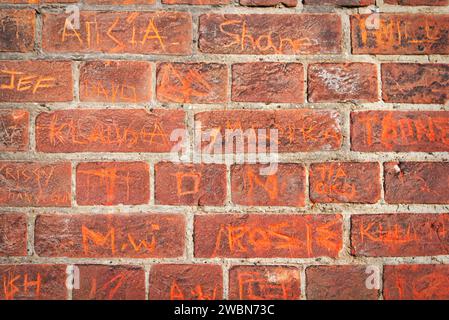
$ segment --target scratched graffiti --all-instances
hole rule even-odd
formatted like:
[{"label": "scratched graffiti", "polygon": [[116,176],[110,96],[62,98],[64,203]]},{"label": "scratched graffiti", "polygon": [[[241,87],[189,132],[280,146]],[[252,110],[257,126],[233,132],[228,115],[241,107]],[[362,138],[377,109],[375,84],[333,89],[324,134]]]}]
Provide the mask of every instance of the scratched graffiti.
[{"label": "scratched graffiti", "polygon": [[10,10],[2,9],[0,13],[0,52],[23,52],[32,51],[34,44],[35,22],[35,13],[31,10]]},{"label": "scratched graffiti", "polygon": [[105,12],[84,11],[80,13],[80,29],[71,28],[65,15],[48,13],[43,14],[44,23],[42,44],[45,51],[58,52],[88,52],[129,53],[178,54],[189,54],[191,50],[192,33],[191,28],[191,17],[189,13],[173,12]]},{"label": "scratched graffiti", "polygon": [[0,151],[25,151],[28,149],[29,117],[29,113],[24,110],[0,110]]}]

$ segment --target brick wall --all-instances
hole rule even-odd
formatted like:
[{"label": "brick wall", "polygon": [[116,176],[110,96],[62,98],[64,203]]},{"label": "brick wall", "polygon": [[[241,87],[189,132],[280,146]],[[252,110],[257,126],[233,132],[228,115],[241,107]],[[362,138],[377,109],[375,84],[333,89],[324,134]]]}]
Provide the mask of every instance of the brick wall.
[{"label": "brick wall", "polygon": [[[262,299],[449,299],[449,0],[239,0],[83,0],[0,0],[0,299]],[[173,161],[171,150],[179,142],[170,140],[171,133],[183,128],[192,138],[200,121],[202,128],[221,134],[227,129],[277,129],[279,164],[274,174],[260,174],[261,164],[188,159],[181,163]],[[80,9],[79,29],[65,10],[71,4]],[[78,280],[79,288],[65,285],[68,276]],[[378,5],[381,14],[370,14],[371,5]],[[186,142],[191,150],[198,140]]]}]

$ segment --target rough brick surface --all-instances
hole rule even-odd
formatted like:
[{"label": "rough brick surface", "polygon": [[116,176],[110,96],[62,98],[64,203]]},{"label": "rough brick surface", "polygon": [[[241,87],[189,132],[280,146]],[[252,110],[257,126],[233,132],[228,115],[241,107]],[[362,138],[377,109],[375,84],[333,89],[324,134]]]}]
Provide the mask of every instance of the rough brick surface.
[{"label": "rough brick surface", "polygon": [[80,13],[80,29],[71,28],[66,19],[66,14],[49,13],[43,14],[43,35],[42,44],[44,51],[53,52],[105,52],[113,54],[118,53],[142,53],[183,55],[191,53],[192,27],[191,15],[187,13],[175,12],[105,12],[85,11]]},{"label": "rough brick surface", "polygon": [[178,237],[185,232],[185,223],[183,215],[142,214],[134,214],[86,215],[67,215],[45,214],[37,216],[34,244],[36,253],[41,256],[54,257],[122,257],[138,258],[161,257],[178,257],[183,255],[184,249],[184,237]]},{"label": "rough brick surface", "polygon": [[384,3],[394,5],[401,5],[420,6],[440,6],[449,5],[449,1],[447,0],[384,0]]},{"label": "rough brick surface", "polygon": [[40,162],[22,162],[0,161],[0,206],[35,207],[69,207],[71,204],[71,167],[69,162],[48,163]]},{"label": "rough brick surface", "polygon": [[383,86],[382,90],[383,96],[383,100],[387,102],[410,103],[424,103],[449,104],[449,64],[435,64],[393,63],[387,64],[382,64],[382,80]]},{"label": "rough brick surface", "polygon": [[27,151],[29,144],[29,112],[25,110],[20,110],[7,109],[3,110],[0,110],[0,151]]},{"label": "rough brick surface", "polygon": [[449,248],[447,244],[449,236],[447,232],[449,225],[449,214],[397,214],[357,215],[352,217],[351,222],[351,237],[352,251],[354,255],[367,256],[421,256],[444,255],[449,254]]},{"label": "rough brick surface", "polygon": [[317,202],[330,203],[334,202],[365,203],[376,203],[380,198],[380,167],[378,163],[354,163],[328,163],[312,164],[310,171],[310,197],[313,202]]},{"label": "rough brick surface", "polygon": [[355,15],[351,16],[351,24],[352,50],[354,54],[376,54],[383,55],[390,54],[402,55],[444,54],[449,54],[449,42],[447,38],[447,31],[449,23],[449,15],[441,14],[394,14],[387,13],[378,15],[376,21],[376,15]]},{"label": "rough brick surface", "polygon": [[257,15],[253,14],[243,15],[228,14],[224,15],[214,14],[200,15],[199,28],[199,47],[202,52],[211,53],[246,54],[316,54],[320,53],[324,54],[337,53],[341,52],[342,40],[340,17],[334,14],[271,15]]},{"label": "rough brick surface", "polygon": [[449,179],[449,163],[445,162],[391,162],[385,164],[384,168],[385,182],[385,200],[389,203],[412,203],[435,204],[445,204],[449,203],[449,190],[447,186]]},{"label": "rough brick surface", "polygon": [[160,63],[157,69],[157,99],[162,102],[185,103],[221,103],[227,101],[227,80],[228,74],[226,66],[222,64],[198,63]]},{"label": "rough brick surface", "polygon": [[169,140],[173,129],[184,128],[184,112],[180,110],[164,110],[160,109],[149,111],[141,109],[118,109],[112,110],[100,109],[95,110],[81,109],[76,110],[63,110],[39,114],[36,120],[36,141],[37,149],[42,152],[147,152],[169,152],[176,143]]},{"label": "rough brick surface", "polygon": [[149,297],[150,300],[211,300],[222,299],[223,295],[223,276],[221,266],[215,265],[161,265],[152,266],[150,273],[149,286],[150,286]]},{"label": "rough brick surface", "polygon": [[155,165],[155,200],[158,204],[181,205],[199,205],[197,206],[211,205],[216,206],[223,205],[226,198],[226,168],[224,165],[210,164],[212,165],[202,164],[198,165],[192,164],[182,164],[162,162]]},{"label": "rough brick surface", "polygon": [[27,253],[27,218],[25,214],[15,213],[5,213],[0,215],[0,256],[25,256]]},{"label": "rough brick surface", "polygon": [[94,265],[77,265],[79,273],[79,289],[72,289],[73,300],[145,300],[145,273],[142,268],[133,266],[116,266]]},{"label": "rough brick surface", "polygon": [[395,266],[385,266],[384,273],[384,297],[388,300],[400,300],[404,299],[409,300],[445,300],[449,299],[449,269],[447,265],[399,265]]},{"label": "rough brick surface", "polygon": [[149,202],[149,167],[147,163],[141,162],[102,162],[100,163],[81,163],[77,166],[76,199],[78,204],[83,205],[102,205],[131,204],[144,204]]},{"label": "rough brick surface", "polygon": [[89,61],[82,64],[80,68],[80,78],[79,82],[80,90],[80,101],[103,102],[117,102],[130,103],[149,102],[151,98],[151,64],[143,61]]},{"label": "rough brick surface", "polygon": [[67,297],[67,291],[65,283],[66,279],[66,266],[62,265],[18,265],[0,265],[0,300],[65,300]]},{"label": "rough brick surface", "polygon": [[275,206],[295,206],[300,207],[305,205],[305,171],[304,166],[297,164],[278,164],[273,174],[264,175],[264,168],[270,168],[266,165],[248,165],[234,165],[231,169],[231,177],[232,199],[234,203],[244,205]]},{"label": "rough brick surface", "polygon": [[248,6],[252,7],[254,6],[267,7],[279,5],[281,4],[287,7],[294,7],[296,6],[298,1],[296,0],[240,0],[239,3],[244,6]]},{"label": "rough brick surface", "polygon": [[373,5],[375,4],[375,0],[304,0],[304,4],[309,5],[333,5],[349,7],[353,7],[364,6]]},{"label": "rough brick surface", "polygon": [[229,283],[230,287],[229,298],[235,300],[298,300],[301,294],[299,270],[295,267],[277,266],[235,266],[230,269],[229,274]]},{"label": "rough brick surface", "polygon": [[374,64],[364,63],[357,63],[335,64],[327,63],[325,64],[315,64],[309,65],[308,76],[308,98],[310,102],[344,102],[348,101],[361,102],[374,102],[378,100],[377,88],[378,84],[377,73],[377,69]]},{"label": "rough brick surface", "polygon": [[394,151],[403,152],[408,152],[412,151],[421,152],[449,151],[449,112],[445,111],[362,111],[351,113],[351,148],[356,151],[373,152],[377,151],[390,152]]},{"label": "rough brick surface", "polygon": [[[250,150],[248,145],[254,144],[251,138],[251,130],[265,129],[267,137],[266,146],[270,149],[270,129],[277,129],[278,139],[276,144],[279,152],[297,152],[327,150],[337,150],[341,147],[342,135],[340,125],[340,118],[338,112],[325,110],[272,110],[268,111],[256,110],[252,111],[248,110],[231,110],[227,111],[217,111],[203,112],[196,114],[195,120],[201,122],[202,130],[220,130],[221,135],[224,137],[227,130],[233,130],[236,136],[245,143],[245,150]],[[203,145],[206,147],[214,144],[217,141],[213,139]],[[225,139],[223,139],[223,144],[222,151],[225,152]]]},{"label": "rough brick surface", "polygon": [[232,100],[240,102],[264,102],[269,103],[273,102],[286,103],[302,103],[304,100],[304,73],[302,64],[292,63],[275,63],[259,62],[257,63],[234,64],[232,67]]},{"label": "rough brick surface", "polygon": [[0,25],[2,29],[0,33],[0,52],[28,52],[34,50],[35,28],[35,12],[32,10],[16,10],[0,9]]},{"label": "rough brick surface", "polygon": [[366,272],[366,266],[338,265],[340,266],[311,266],[306,269],[306,276],[307,286],[306,291],[307,299],[314,300],[377,300],[379,292],[379,290],[367,288],[366,281],[369,275]]},{"label": "rough brick surface", "polygon": [[260,257],[269,258],[282,257],[297,258],[326,256],[337,257],[342,244],[342,217],[338,215],[306,215],[302,216],[288,215],[226,215],[222,214],[214,215],[210,214],[205,216],[199,216],[195,217],[194,234],[195,256],[208,258],[217,257],[251,258]]},{"label": "rough brick surface", "polygon": [[26,61],[0,60],[0,102],[57,102],[72,101],[73,97],[72,68],[71,62],[67,61],[43,61],[45,60]]}]

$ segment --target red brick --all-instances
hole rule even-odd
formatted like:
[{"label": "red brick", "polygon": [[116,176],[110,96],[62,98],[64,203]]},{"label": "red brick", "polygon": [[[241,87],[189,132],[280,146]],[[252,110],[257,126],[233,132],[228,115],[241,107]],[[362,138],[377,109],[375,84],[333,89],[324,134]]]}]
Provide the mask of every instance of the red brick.
[{"label": "red brick", "polygon": [[49,112],[39,114],[36,120],[36,149],[41,152],[164,152],[169,152],[177,142],[170,140],[170,134],[175,129],[185,129],[184,121],[185,113],[181,110],[167,110],[157,109],[150,111],[143,109],[74,109]]},{"label": "red brick", "polygon": [[220,257],[245,258],[305,258],[325,256],[337,257],[342,246],[342,215],[288,215],[274,214],[270,215],[256,214],[247,215],[227,214],[209,214],[195,217],[194,228],[194,234],[195,256],[206,258]]},{"label": "red brick", "polygon": [[351,241],[353,254],[361,256],[422,256],[445,255],[449,254],[449,247],[446,245],[449,240],[449,234],[445,231],[449,229],[449,214],[416,214],[396,213],[394,214],[356,215],[352,216]]},{"label": "red brick", "polygon": [[149,287],[149,300],[214,300],[223,298],[223,278],[221,266],[215,265],[161,265],[152,265],[150,272]]},{"label": "red brick", "polygon": [[240,5],[245,6],[253,6],[268,7],[272,6],[283,5],[286,7],[296,7],[298,1],[296,0],[240,0]]},{"label": "red brick", "polygon": [[348,7],[353,7],[364,6],[373,5],[375,4],[375,0],[304,0],[304,4],[307,5],[332,5]]},{"label": "red brick", "polygon": [[111,205],[124,204],[128,205],[145,204],[149,202],[149,194],[150,190],[149,181],[149,165],[144,162],[97,162],[93,163],[80,163],[77,167],[76,190],[76,197],[78,205]]},{"label": "red brick", "polygon": [[229,299],[234,300],[299,300],[300,296],[300,279],[299,270],[293,267],[279,266],[233,266],[229,272],[229,279],[230,285]]},{"label": "red brick", "polygon": [[311,266],[306,269],[306,284],[307,282],[306,294],[308,300],[378,300],[379,289],[368,289],[366,282],[371,273],[367,273],[367,267],[355,265],[339,265],[337,266]]},{"label": "red brick", "polygon": [[389,152],[409,152],[413,151],[420,152],[428,152],[449,151],[449,112],[445,111],[364,111],[351,113],[351,149],[355,151],[372,152],[378,151]]},{"label": "red brick", "polygon": [[[429,54],[449,54],[449,42],[447,36],[447,30],[449,27],[449,15],[439,14],[396,14],[384,13],[382,14],[373,16],[368,14],[351,16],[351,24],[352,50],[354,54],[375,54],[384,55],[388,54],[403,55],[420,54],[424,55]],[[378,17],[378,28],[377,26],[376,17]],[[370,20],[367,22],[368,17],[375,20]]]},{"label": "red brick", "polygon": [[449,299],[449,265],[396,265],[394,266],[384,266],[384,298],[388,300],[445,300]]},{"label": "red brick", "polygon": [[[145,5],[149,5],[153,4],[157,1],[155,0],[84,0],[85,3],[95,5],[138,5],[140,4]],[[55,1],[60,1],[58,0],[52,0]]]},{"label": "red brick", "polygon": [[43,214],[36,217],[35,238],[35,250],[38,255],[45,257],[88,257],[99,258],[103,257],[154,258],[165,258],[182,256],[184,252],[185,221],[183,215],[177,214],[149,214],[139,213],[137,214],[97,214],[93,215],[81,214]]},{"label": "red brick", "polygon": [[72,101],[73,97],[72,68],[72,63],[68,61],[58,61],[54,60],[50,61],[38,60],[0,60],[0,102],[59,102]]},{"label": "red brick", "polygon": [[0,185],[0,206],[33,207],[69,207],[71,204],[71,168],[70,163],[66,162],[53,163],[45,162],[22,162],[0,161],[0,176],[2,181]]},{"label": "red brick", "polygon": [[305,169],[303,165],[291,163],[292,164],[277,164],[276,172],[269,175],[263,175],[260,170],[263,168],[268,168],[268,165],[232,165],[231,170],[232,202],[242,205],[271,206],[290,206],[301,207],[305,205]]},{"label": "red brick", "polygon": [[449,175],[449,163],[441,162],[390,162],[384,164],[385,186],[385,201],[388,203],[410,203],[433,204],[449,204],[449,191],[448,187]]},{"label": "red brick", "polygon": [[67,274],[65,265],[45,265],[29,264],[21,265],[16,264],[12,265],[0,265],[0,300],[63,300],[67,299],[67,290],[65,282]]},{"label": "red brick", "polygon": [[420,103],[449,104],[449,64],[425,64],[403,63],[388,63],[382,65],[382,86],[383,100],[387,102],[412,103]]},{"label": "red brick", "polygon": [[250,63],[234,64],[232,67],[232,100],[240,102],[264,102],[269,103],[273,102],[284,103],[304,103],[304,73],[302,64],[294,63],[260,62]]},{"label": "red brick", "polygon": [[143,61],[88,61],[81,64],[79,85],[80,89],[80,101],[103,102],[124,102],[128,103],[151,102],[151,63]]},{"label": "red brick", "polygon": [[9,109],[0,110],[0,151],[27,151],[29,147],[29,112],[25,110]]},{"label": "red brick", "polygon": [[380,164],[368,162],[363,163],[351,162],[331,162],[329,163],[322,163],[312,164],[310,168],[310,198],[312,202],[333,203],[375,203],[379,201],[381,188],[380,181]]},{"label": "red brick", "polygon": [[226,197],[226,166],[218,164],[185,164],[165,162],[160,162],[155,165],[155,201],[157,204],[172,205],[195,205],[202,206],[207,205],[216,206],[224,204]]},{"label": "red brick", "polygon": [[378,101],[378,82],[376,65],[368,63],[324,63],[322,64],[313,64],[308,66],[308,100],[311,102],[345,102],[349,101],[360,102],[373,102]]},{"label": "red brick", "polygon": [[80,30],[71,29],[66,22],[67,15],[63,13],[43,13],[43,20],[42,45],[45,52],[88,52],[158,54],[164,54],[183,55],[191,53],[192,33],[192,21],[190,13],[176,12],[108,12],[84,11],[80,14]]},{"label": "red brick", "polygon": [[[202,112],[195,115],[195,121],[201,121],[202,131],[210,131],[219,129],[222,137],[225,137],[225,130],[241,130],[239,135],[239,131],[234,131],[236,137],[245,142],[245,151],[254,144],[248,144],[248,135],[246,135],[248,129],[253,129],[257,135],[257,129],[266,129],[267,140],[266,145],[269,146],[270,129],[274,129],[278,130],[278,137],[277,146],[279,152],[297,152],[333,150],[337,150],[341,147],[342,137],[340,125],[340,116],[336,111],[326,110],[298,109],[290,109],[288,110],[235,110]],[[203,143],[203,147],[209,147],[215,143],[211,142],[207,143]],[[225,138],[223,138],[223,143],[222,152],[225,152]]]},{"label": "red brick", "polygon": [[72,291],[73,300],[145,300],[145,272],[142,268],[133,266],[98,265],[77,265],[79,272],[79,289],[74,288]]},{"label": "red brick", "polygon": [[202,52],[207,53],[236,54],[323,54],[340,53],[342,40],[341,21],[339,16],[335,14],[245,14],[238,15],[234,14],[202,14],[199,21],[199,47]]},{"label": "red brick", "polygon": [[162,102],[187,103],[222,103],[227,101],[227,79],[228,77],[227,66],[223,64],[205,63],[159,63],[157,69],[157,99]]},{"label": "red brick", "polygon": [[35,30],[35,14],[34,10],[23,10],[1,9],[0,12],[0,24],[2,27],[0,34],[0,52],[29,52],[34,50]]},{"label": "red brick", "polygon": [[5,213],[0,215],[0,257],[3,256],[9,257],[12,256],[27,256],[27,218],[25,214],[15,213]]},{"label": "red brick", "polygon": [[232,0],[162,0],[163,5],[164,4],[170,4],[168,5],[177,4],[196,5],[221,5],[230,4]]},{"label": "red brick", "polygon": [[447,0],[384,0],[384,4],[399,5],[422,6],[442,6],[449,5],[449,1]]}]

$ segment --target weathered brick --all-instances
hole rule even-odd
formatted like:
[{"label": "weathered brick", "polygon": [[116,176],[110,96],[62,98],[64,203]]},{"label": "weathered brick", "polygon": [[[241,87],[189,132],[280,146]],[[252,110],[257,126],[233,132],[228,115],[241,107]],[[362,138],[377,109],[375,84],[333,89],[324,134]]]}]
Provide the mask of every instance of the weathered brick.
[{"label": "weathered brick", "polygon": [[163,5],[164,4],[178,4],[197,5],[223,5],[231,3],[231,0],[162,0]]},{"label": "weathered brick", "polygon": [[331,162],[327,163],[322,163],[312,164],[310,168],[310,198],[312,202],[336,203],[376,203],[380,198],[380,192],[381,188],[380,181],[380,164],[372,162]]},{"label": "weathered brick", "polygon": [[164,162],[160,162],[155,165],[155,201],[157,204],[174,205],[196,205],[200,206],[209,205],[216,206],[224,204],[226,197],[226,166],[218,164],[192,164]]},{"label": "weathered brick", "polygon": [[307,5],[332,5],[348,7],[353,7],[364,6],[373,5],[375,4],[375,0],[304,0],[304,4]]},{"label": "weathered brick", "polygon": [[0,300],[63,300],[67,299],[67,290],[65,282],[67,274],[65,265],[49,265],[27,264],[21,265],[16,264],[12,265],[0,265]]},{"label": "weathered brick", "polygon": [[27,256],[27,218],[25,214],[15,213],[5,213],[0,215],[0,257],[3,256],[9,257],[12,256]]},{"label": "weathered brick", "polygon": [[337,257],[342,246],[342,215],[286,215],[274,214],[270,215],[254,214],[248,215],[226,214],[209,214],[195,217],[194,228],[194,236],[195,256],[207,258],[218,257],[249,258],[274,258],[278,257],[293,258],[305,258],[325,256]]},{"label": "weathered brick", "polygon": [[273,102],[284,103],[304,103],[304,73],[302,64],[294,63],[260,62],[250,63],[234,64],[232,67],[232,100],[240,102],[264,102],[269,103]]},{"label": "weathered brick", "polygon": [[0,151],[27,151],[29,147],[29,112],[25,110],[9,109],[0,110]]},{"label": "weathered brick", "polygon": [[367,286],[367,280],[371,273],[367,273],[367,267],[356,265],[340,265],[336,266],[311,266],[306,269],[306,295],[308,300],[378,300],[379,289],[369,289]]},{"label": "weathered brick", "polygon": [[447,30],[449,27],[449,15],[441,14],[401,14],[383,13],[378,15],[351,15],[351,24],[352,48],[353,54],[377,54],[382,55],[393,54],[397,55],[426,54],[449,54],[449,43],[447,35]]},{"label": "weathered brick", "polygon": [[449,163],[445,162],[390,162],[384,164],[385,188],[385,201],[389,203],[411,203],[434,204],[449,204],[449,191],[448,187],[449,175]]},{"label": "weathered brick", "polygon": [[174,129],[185,128],[184,118],[186,114],[181,110],[167,110],[157,109],[150,111],[139,109],[75,109],[49,112],[39,114],[36,120],[36,149],[41,152],[164,152],[169,152],[177,141],[170,141],[170,134]]},{"label": "weathered brick", "polygon": [[273,173],[268,175],[261,174],[261,168],[268,168],[268,165],[253,165],[249,164],[241,165],[233,165],[231,169],[232,202],[242,205],[271,206],[292,206],[301,207],[305,205],[305,183],[306,179],[304,166],[300,164],[293,164],[278,164]]},{"label": "weathered brick", "polygon": [[24,162],[0,161],[0,206],[33,207],[43,207],[47,206],[62,207],[69,207],[71,204],[71,168],[70,163],[66,162],[51,163],[47,162]]},{"label": "weathered brick", "polygon": [[92,257],[96,258],[107,257],[152,258],[178,257],[183,255],[184,249],[185,220],[182,214],[140,214],[98,214],[94,215],[80,214],[41,214],[36,218],[35,237],[34,241],[36,254],[45,257]]},{"label": "weathered brick", "polygon": [[229,299],[234,300],[299,300],[301,292],[300,289],[300,277],[298,268],[283,266],[233,266],[229,272],[229,287],[230,285]]},{"label": "weathered brick", "polygon": [[152,266],[150,271],[149,286],[149,300],[211,300],[222,299],[223,293],[223,278],[221,266],[215,265],[167,265],[161,264]]},{"label": "weathered brick", "polygon": [[[195,114],[195,120],[200,122],[202,127],[202,131],[216,132],[219,129],[222,137],[226,137],[226,130],[231,131],[235,134],[236,139],[242,140],[246,151],[251,147],[258,147],[250,140],[252,128],[258,135],[258,129],[266,129],[267,138],[266,143],[268,154],[270,147],[270,129],[277,129],[278,140],[271,139],[271,142],[277,146],[279,152],[299,152],[333,150],[337,150],[341,147],[342,137],[340,125],[340,116],[338,112],[331,110],[293,109],[287,110],[242,110],[208,111]],[[215,139],[209,142],[203,142],[203,147],[208,148],[218,143]],[[227,139],[223,138],[222,149],[223,154],[226,150],[225,145]]]},{"label": "weathered brick", "polygon": [[426,64],[404,63],[387,63],[382,65],[382,88],[383,100],[387,102],[410,103],[420,103],[449,104],[449,64]]},{"label": "weathered brick", "polygon": [[67,15],[63,13],[43,13],[42,48],[48,52],[86,52],[127,53],[184,55],[191,53],[192,33],[192,21],[190,13],[176,12],[111,12],[81,11],[80,16],[80,30],[72,29],[66,19]]},{"label": "weathered brick", "polygon": [[202,52],[209,53],[236,54],[328,54],[341,52],[342,33],[340,16],[333,14],[248,14],[244,15],[228,14],[223,15],[217,14],[205,14],[200,16],[199,27],[199,47]]},{"label": "weathered brick", "polygon": [[35,31],[35,12],[32,10],[23,10],[1,9],[0,12],[0,52],[28,52],[33,51],[34,47]]},{"label": "weathered brick", "polygon": [[420,6],[442,6],[449,5],[449,0],[384,0],[384,4],[399,5]]},{"label": "weathered brick", "polygon": [[372,152],[378,151],[389,152],[428,152],[449,151],[449,112],[445,111],[362,111],[362,112],[351,112],[351,149],[355,151]]},{"label": "weathered brick", "polygon": [[393,214],[354,215],[351,219],[351,236],[352,254],[362,256],[422,256],[445,255],[449,254],[449,247],[446,245],[449,240],[449,234],[445,231],[449,229],[449,214],[418,214],[396,213]]},{"label": "weathered brick", "polygon": [[449,265],[430,265],[388,265],[384,267],[384,285],[383,283],[384,298],[388,300],[445,300],[449,299]]},{"label": "weathered brick", "polygon": [[345,102],[349,101],[360,102],[373,102],[378,101],[378,82],[376,65],[368,63],[323,63],[321,64],[311,64],[308,68],[308,100],[311,102]]},{"label": "weathered brick", "polygon": [[145,272],[141,267],[129,266],[103,265],[77,265],[79,272],[79,289],[74,288],[72,291],[73,300],[145,300]]},{"label": "weathered brick", "polygon": [[281,4],[287,7],[293,7],[297,6],[297,0],[240,0],[239,3],[244,6],[249,6],[253,7],[254,6],[267,7],[281,5]]},{"label": "weathered brick", "polygon": [[162,102],[187,103],[222,103],[227,101],[227,82],[228,74],[226,65],[222,64],[208,63],[159,63],[157,69],[157,99]]},{"label": "weathered brick", "polygon": [[149,165],[144,162],[96,162],[92,163],[81,163],[77,166],[76,189],[76,200],[79,205],[110,205],[125,204],[129,205],[144,204],[149,203],[149,194],[150,190],[149,181]]},{"label": "weathered brick", "polygon": [[72,64],[70,61],[44,60],[0,60],[0,102],[61,102],[72,101],[73,97],[72,68]]},{"label": "weathered brick", "polygon": [[80,93],[80,101],[105,102],[124,102],[129,103],[150,102],[151,98],[151,63],[143,61],[88,61],[81,64],[79,81]]},{"label": "weathered brick", "polygon": [[[140,4],[145,5],[149,5],[153,4],[157,1],[155,0],[84,0],[85,3],[93,5],[138,5]],[[58,0],[51,0],[54,1],[60,1]]]}]

